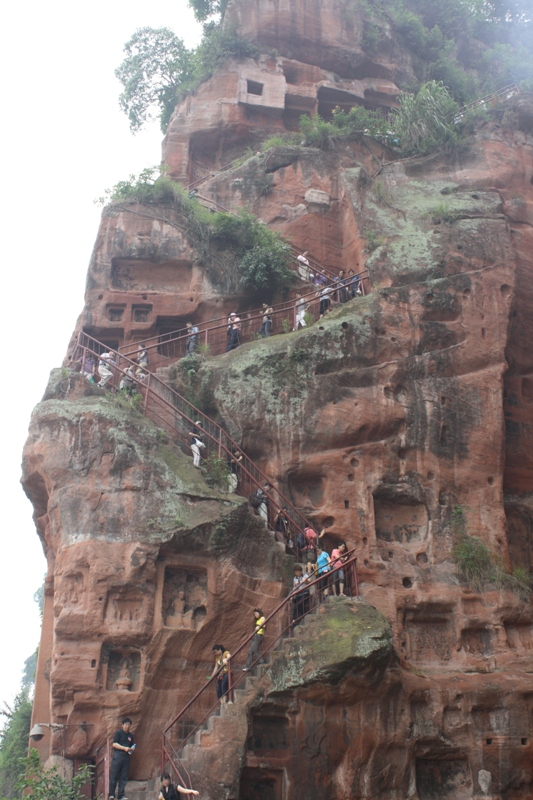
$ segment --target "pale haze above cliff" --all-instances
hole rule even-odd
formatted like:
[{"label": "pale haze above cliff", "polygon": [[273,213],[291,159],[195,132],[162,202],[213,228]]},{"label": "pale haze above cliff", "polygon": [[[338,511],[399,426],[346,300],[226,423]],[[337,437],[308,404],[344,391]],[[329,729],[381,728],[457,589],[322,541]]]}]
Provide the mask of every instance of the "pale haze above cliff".
[{"label": "pale haze above cliff", "polygon": [[108,187],[132,173],[159,162],[162,135],[156,122],[133,138],[117,100],[121,89],[113,73],[123,57],[123,45],[139,26],[170,27],[191,47],[197,45],[201,32],[184,0],[155,0],[149,4],[132,0],[98,1],[82,6],[56,0],[45,5],[33,2],[5,7],[0,17],[4,34],[0,57],[3,63],[3,234],[4,238],[2,340],[10,355],[5,354],[2,398],[4,441],[2,464],[2,579],[0,583],[1,633],[5,656],[0,666],[0,701],[11,701],[19,688],[23,663],[37,645],[40,621],[33,595],[42,582],[46,565],[32,519],[31,507],[19,485],[21,452],[33,406],[40,400],[51,369],[61,364],[75,320],[82,307],[86,271],[101,212],[92,202]]}]

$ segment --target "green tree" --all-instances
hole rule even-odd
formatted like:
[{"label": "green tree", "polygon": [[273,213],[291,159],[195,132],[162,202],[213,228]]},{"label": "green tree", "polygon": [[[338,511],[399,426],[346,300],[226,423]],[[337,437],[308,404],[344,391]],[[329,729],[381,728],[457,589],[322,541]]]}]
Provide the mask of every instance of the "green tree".
[{"label": "green tree", "polygon": [[17,786],[19,791],[29,794],[35,800],[84,800],[85,796],[82,792],[83,786],[90,780],[91,768],[84,765],[71,780],[64,778],[57,766],[50,769],[45,769],[40,760],[37,749],[31,748],[22,763],[23,771],[19,778]]},{"label": "green tree", "polygon": [[21,688],[30,691],[32,688],[35,681],[35,677],[37,664],[38,648],[25,660],[22,675]]},{"label": "green tree", "polygon": [[228,0],[189,0],[188,4],[193,10],[195,18],[200,22],[204,22],[210,18],[222,18],[226,8]]},{"label": "green tree", "polygon": [[32,707],[28,688],[23,688],[15,698],[12,708],[5,703],[5,708],[0,713],[6,720],[0,735],[0,793],[3,797],[11,799],[19,796],[16,788],[21,769],[21,764],[27,753]]},{"label": "green tree", "polygon": [[192,52],[187,49],[182,41],[169,28],[155,28],[144,27],[136,31],[124,47],[126,57],[114,73],[124,87],[119,99],[120,106],[129,118],[131,131],[137,132],[146,121],[157,116],[154,112],[158,107],[163,132],[177,103],[178,89],[191,72],[192,66]]}]

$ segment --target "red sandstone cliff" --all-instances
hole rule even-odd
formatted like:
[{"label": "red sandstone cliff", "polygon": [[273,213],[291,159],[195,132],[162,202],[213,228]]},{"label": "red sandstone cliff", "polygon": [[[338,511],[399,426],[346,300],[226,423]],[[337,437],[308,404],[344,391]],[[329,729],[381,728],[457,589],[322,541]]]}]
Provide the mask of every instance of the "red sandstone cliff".
[{"label": "red sandstone cliff", "polygon": [[[494,117],[454,153],[398,161],[374,142],[353,143],[328,153],[299,146],[271,150],[204,181],[202,193],[233,211],[245,206],[331,268],[368,267],[373,292],[340,308],[307,330],[245,345],[233,353],[205,360],[201,374],[225,427],[313,524],[326,527],[329,548],[341,538],[358,551],[361,596],[388,620],[392,634],[392,655],[386,624],[377,612],[356,611],[351,601],[332,601],[260,680],[250,684],[228,718],[188,755],[196,783],[217,800],[236,797],[301,798],[499,798],[525,800],[533,793],[533,691],[533,616],[530,604],[494,586],[477,593],[459,579],[453,556],[455,508],[462,506],[469,533],[478,535],[512,568],[532,569],[532,358],[529,347],[533,237],[533,104],[526,96],[513,100],[517,123],[511,130]],[[246,630],[246,613],[258,603],[270,609],[286,591],[290,561],[239,498],[209,489],[186,455],[143,417],[75,375],[56,374],[34,414],[24,458],[24,480],[49,563],[34,720],[91,724],[66,749],[66,755],[91,758],[124,712],[132,716],[140,744],[131,776],[140,783],[158,774],[160,731],[210,671],[212,643],[223,633],[237,643]],[[265,9],[259,2],[247,17],[230,4],[228,18],[239,19],[249,35],[268,43],[279,55],[256,62],[232,62],[177,108],[163,148],[174,175],[185,180],[215,170],[250,139],[291,126],[287,109],[314,110],[322,103],[395,97],[394,81],[404,65],[372,64],[331,13],[302,5],[293,21],[283,3]],[[237,302],[210,283],[176,218],[164,210],[131,205],[104,213],[92,261],[80,326],[111,347],[221,315]],[[319,642],[354,632],[362,619],[377,638],[356,663],[331,644],[325,654]],[[259,177],[271,174],[274,186],[266,196],[256,189]],[[354,660],[363,635],[359,627],[347,646]],[[305,664],[311,677],[294,676],[295,664]],[[175,610],[180,591],[186,591],[186,609]],[[65,745],[57,738],[51,749],[59,754]]]}]

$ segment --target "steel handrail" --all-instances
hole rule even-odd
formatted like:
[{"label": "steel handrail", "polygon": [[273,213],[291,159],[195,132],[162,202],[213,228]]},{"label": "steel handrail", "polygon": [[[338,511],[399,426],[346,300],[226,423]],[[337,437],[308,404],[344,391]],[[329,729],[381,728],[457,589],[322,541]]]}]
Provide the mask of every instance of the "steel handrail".
[{"label": "steel handrail", "polygon": [[[185,345],[191,336],[185,329],[179,330],[140,340],[149,354],[155,352],[163,359],[168,359],[160,365],[168,364],[170,360],[186,355],[187,349]],[[219,344],[221,351],[225,350],[225,338],[228,322],[228,316],[224,316],[197,325],[198,333],[194,335],[206,345]],[[272,306],[272,324],[278,319],[287,314],[295,315],[296,299]],[[240,312],[250,315],[240,320],[241,327],[250,327],[254,323],[259,323],[265,313],[265,309],[255,309],[249,312]],[[319,306],[321,287],[316,287],[301,297],[308,305],[307,311],[311,311],[309,305]],[[132,357],[139,350],[139,342],[124,345],[118,350],[121,355]],[[353,281],[357,280],[360,287],[364,288],[364,281],[368,274],[366,269],[349,279]],[[247,334],[242,333],[239,338],[241,343],[252,340],[257,331],[249,330]],[[173,351],[175,355],[165,355],[164,349]],[[330,284],[329,288],[339,291],[336,287]],[[214,351],[211,355],[218,355]]]},{"label": "steel handrail", "polygon": [[[321,584],[325,577],[330,577],[342,569],[350,573],[353,580],[353,590],[350,596],[358,596],[359,591],[356,564],[358,557],[353,555],[355,548],[335,560],[339,563],[327,572],[311,581],[308,581],[299,588],[290,592],[287,596],[265,619],[265,626],[278,617],[287,609],[292,607],[293,600],[315,585],[317,592],[321,591]],[[220,697],[187,734],[175,747],[168,740],[168,734],[187,713],[200,697],[211,688],[218,676],[216,672],[196,693],[191,699],[171,721],[163,731],[163,751],[166,752],[167,743],[179,757],[179,752],[197,732],[201,730],[205,722],[216,710],[220,703]],[[258,658],[271,651],[285,633],[292,632],[295,623],[299,621],[314,609],[310,608],[295,619],[289,613],[289,621],[278,633],[274,639],[264,646]],[[247,636],[233,653],[228,660],[228,674],[231,675],[231,668],[236,658],[251,641],[255,633],[253,632]],[[235,687],[239,685],[246,675],[241,668],[236,670],[237,680],[229,686],[227,693],[230,697]],[[256,662],[252,662],[250,669],[252,669]]]},{"label": "steel handrail", "polygon": [[[136,385],[143,399],[143,413],[171,433],[177,435],[182,444],[190,447],[189,431],[200,421],[202,428],[202,433],[210,444],[209,450],[219,458],[226,458],[230,464],[236,454],[242,457],[237,466],[241,477],[236,488],[237,493],[249,500],[250,489],[262,488],[268,500],[267,513],[273,509],[277,512],[285,515],[289,524],[287,547],[293,554],[297,553],[294,543],[298,534],[303,532],[307,524],[307,520],[279,489],[272,487],[268,478],[243,451],[224,429],[177,392],[152,373],[148,372],[146,383],[135,377],[128,376]],[[89,353],[98,360],[107,346],[81,331],[72,358],[75,363],[81,361],[81,372],[85,372],[83,367]],[[119,353],[117,357],[117,363],[112,365],[113,376],[108,388],[116,391],[116,374],[124,376],[127,367],[138,367],[131,359]],[[187,431],[173,423],[175,415],[186,425]],[[265,490],[267,483],[270,488]]]},{"label": "steel handrail", "polygon": [[454,123],[457,124],[469,109],[473,109],[482,105],[486,105],[490,103],[490,101],[494,100],[504,95],[512,96],[516,94],[520,93],[520,87],[515,83],[506,86],[472,102],[460,108],[454,117]]},{"label": "steel handrail", "polygon": [[[145,345],[144,349],[148,350],[166,344],[179,338],[189,337],[189,335],[184,328],[157,335],[140,340]],[[199,333],[201,333],[207,329],[218,327],[228,323],[228,313],[208,321],[198,323]],[[296,300],[290,300],[279,303],[272,306],[273,314],[280,312],[294,311]],[[263,316],[265,311],[262,307],[248,311],[237,312],[237,315],[242,314],[255,315],[247,317],[246,321],[257,320]],[[125,355],[131,355],[127,350],[133,348],[137,348],[131,352],[138,350],[139,342],[137,342],[119,347],[119,352]],[[303,299],[316,297],[317,291],[316,286],[313,290],[304,295],[302,295]],[[164,337],[175,337],[170,340]]]}]

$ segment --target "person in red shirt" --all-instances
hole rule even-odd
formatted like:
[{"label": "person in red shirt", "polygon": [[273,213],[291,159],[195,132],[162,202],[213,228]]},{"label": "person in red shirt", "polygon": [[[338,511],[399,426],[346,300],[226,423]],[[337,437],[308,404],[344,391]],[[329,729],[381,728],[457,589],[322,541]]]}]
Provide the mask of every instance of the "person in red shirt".
[{"label": "person in red shirt", "polygon": [[308,522],[304,530],[304,534],[306,542],[303,555],[307,562],[311,564],[315,564],[316,560],[317,534]]}]

